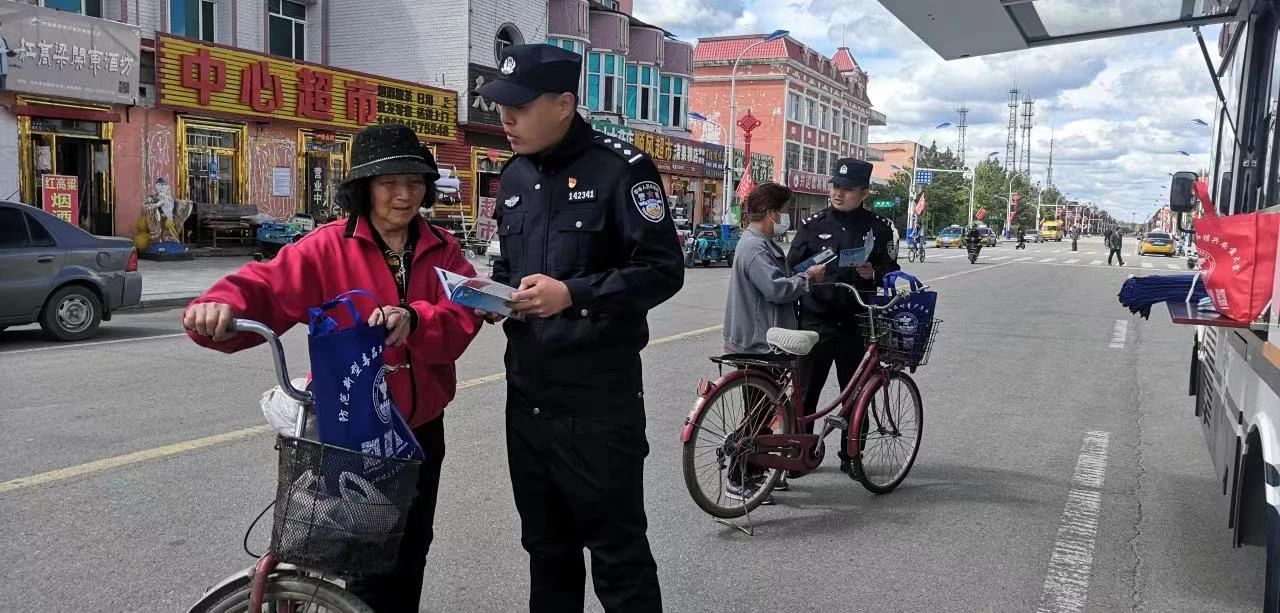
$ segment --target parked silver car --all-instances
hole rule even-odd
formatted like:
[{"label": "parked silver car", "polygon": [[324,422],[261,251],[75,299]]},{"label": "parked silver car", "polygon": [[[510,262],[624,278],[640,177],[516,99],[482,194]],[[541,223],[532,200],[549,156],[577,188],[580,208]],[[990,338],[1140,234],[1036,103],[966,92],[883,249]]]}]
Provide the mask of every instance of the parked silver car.
[{"label": "parked silver car", "polygon": [[39,323],[47,335],[61,341],[83,340],[95,334],[101,321],[111,319],[113,311],[141,304],[142,280],[133,241],[123,238],[94,236],[42,210],[18,203],[0,202],[0,331],[9,326]]}]

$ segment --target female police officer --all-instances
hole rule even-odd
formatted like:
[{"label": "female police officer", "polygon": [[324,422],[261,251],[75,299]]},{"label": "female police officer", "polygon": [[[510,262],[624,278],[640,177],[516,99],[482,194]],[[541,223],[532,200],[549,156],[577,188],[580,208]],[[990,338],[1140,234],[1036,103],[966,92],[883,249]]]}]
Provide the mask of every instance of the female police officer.
[{"label": "female police officer", "polygon": [[507,447],[515,502],[522,520],[522,544],[530,554],[531,612],[560,612],[583,610],[585,572],[581,550],[590,549],[596,593],[607,612],[659,612],[661,603],[655,565],[647,539],[642,484],[643,459],[647,455],[640,352],[648,340],[646,312],[674,295],[683,284],[682,257],[657,170],[649,158],[631,144],[596,133],[576,112],[581,56],[551,45],[516,45],[504,50],[500,77],[477,92],[499,106],[504,130],[515,154],[503,170],[497,215],[502,254],[494,263],[492,279],[521,289],[513,297],[521,319],[507,320]]}]

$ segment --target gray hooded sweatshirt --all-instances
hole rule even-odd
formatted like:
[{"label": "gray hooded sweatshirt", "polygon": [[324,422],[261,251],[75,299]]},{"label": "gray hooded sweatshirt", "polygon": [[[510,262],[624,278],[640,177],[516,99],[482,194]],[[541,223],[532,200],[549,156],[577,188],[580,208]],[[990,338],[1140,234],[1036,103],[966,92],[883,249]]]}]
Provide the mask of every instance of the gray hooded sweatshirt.
[{"label": "gray hooded sweatshirt", "polygon": [[764,354],[771,352],[765,336],[770,327],[797,329],[796,301],[808,290],[808,275],[804,273],[791,275],[780,247],[753,226],[744,231],[735,251],[732,276],[729,283],[724,324],[725,350],[730,353]]}]

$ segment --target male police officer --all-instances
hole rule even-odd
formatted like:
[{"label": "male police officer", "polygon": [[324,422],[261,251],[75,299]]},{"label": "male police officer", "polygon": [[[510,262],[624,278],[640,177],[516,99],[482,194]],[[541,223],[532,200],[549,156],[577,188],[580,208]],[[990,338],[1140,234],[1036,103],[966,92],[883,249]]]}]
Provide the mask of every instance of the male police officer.
[{"label": "male police officer", "polygon": [[[866,262],[852,266],[838,266],[826,277],[829,283],[844,283],[866,291],[874,291],[885,274],[897,270],[897,233],[892,222],[865,209],[863,205],[870,195],[871,163],[846,157],[838,161],[836,173],[832,176],[830,191],[831,206],[803,221],[788,255],[788,264],[792,267],[827,248],[837,255],[867,245],[871,247]],[[799,323],[802,328],[818,332],[821,338],[807,357],[804,366],[805,385],[804,415],[814,414],[834,360],[839,384],[843,388],[851,378],[865,350],[865,344],[859,332],[859,314],[863,310],[846,289],[821,285],[815,287],[801,299]],[[849,459],[845,451],[848,430],[838,449],[842,471],[849,472]]]},{"label": "male police officer", "polygon": [[493,280],[518,287],[513,308],[523,317],[507,320],[507,445],[514,496],[522,521],[522,544],[530,554],[531,612],[582,611],[585,576],[582,549],[590,549],[596,593],[607,612],[658,612],[662,607],[655,565],[646,536],[647,521],[643,506],[642,467],[647,452],[640,352],[648,342],[647,311],[673,296],[683,284],[682,257],[656,166],[634,145],[598,134],[576,112],[581,56],[553,45],[516,45],[504,50],[500,77],[477,92],[500,107],[503,129],[516,154],[503,169],[496,213],[502,250],[493,267]]}]

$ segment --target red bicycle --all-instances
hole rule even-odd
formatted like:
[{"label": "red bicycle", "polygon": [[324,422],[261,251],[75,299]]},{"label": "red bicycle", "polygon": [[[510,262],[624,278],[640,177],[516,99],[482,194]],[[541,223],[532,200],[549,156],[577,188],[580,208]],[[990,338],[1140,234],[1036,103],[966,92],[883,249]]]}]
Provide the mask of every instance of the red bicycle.
[{"label": "red bicycle", "polygon": [[[868,347],[852,379],[829,405],[809,416],[802,415],[806,390],[795,374],[818,339],[817,333],[773,328],[766,333],[774,354],[733,354],[710,358],[722,368],[716,381],[700,380],[697,400],[682,430],[684,476],[687,488],[698,507],[717,518],[729,520],[751,512],[768,498],[785,470],[800,475],[819,468],[825,455],[823,440],[834,430],[845,430],[844,445],[851,462],[850,477],[878,495],[892,491],[907,477],[919,450],[923,421],[923,404],[919,388],[907,372],[926,364],[941,321],[935,319],[922,326],[892,321],[883,313],[925,286],[895,292],[881,304],[867,304],[855,288],[845,284],[832,284],[850,291],[867,311],[860,327]],[[813,423],[822,421],[821,434],[812,434]]]}]

